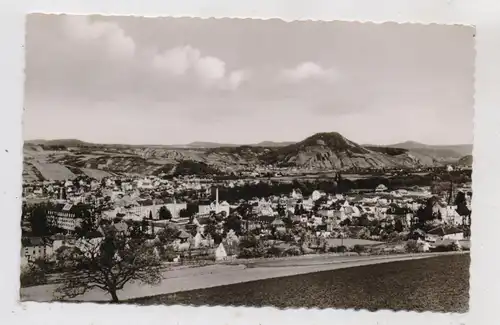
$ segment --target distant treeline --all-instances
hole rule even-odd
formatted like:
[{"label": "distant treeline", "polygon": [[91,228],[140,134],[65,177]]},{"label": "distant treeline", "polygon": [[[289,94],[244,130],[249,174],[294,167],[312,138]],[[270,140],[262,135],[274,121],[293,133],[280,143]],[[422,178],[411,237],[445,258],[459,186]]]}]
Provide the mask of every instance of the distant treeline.
[{"label": "distant treeline", "polygon": [[367,189],[373,190],[380,184],[387,186],[389,190],[393,190],[412,187],[413,186],[431,186],[436,183],[447,182],[451,179],[456,184],[471,182],[470,171],[458,172],[439,174],[398,176],[389,178],[383,177],[374,177],[355,180],[341,179],[337,181],[333,180],[296,180],[287,183],[278,181],[264,182],[260,182],[256,184],[247,184],[242,186],[231,188],[219,188],[219,199],[234,202],[242,199],[247,200],[254,198],[267,197],[274,195],[286,195],[291,193],[295,189],[299,189],[304,196],[310,196],[314,190],[318,190],[333,194],[341,194],[346,193],[352,190]]}]

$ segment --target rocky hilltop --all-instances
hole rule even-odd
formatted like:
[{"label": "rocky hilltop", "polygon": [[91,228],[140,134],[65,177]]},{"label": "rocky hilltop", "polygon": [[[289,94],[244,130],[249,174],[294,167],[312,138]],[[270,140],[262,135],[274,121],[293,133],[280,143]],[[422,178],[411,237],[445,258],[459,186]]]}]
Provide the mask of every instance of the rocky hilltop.
[{"label": "rocky hilltop", "polygon": [[338,169],[361,168],[382,168],[405,167],[416,167],[420,165],[420,162],[409,154],[406,150],[400,150],[395,153],[384,152],[383,148],[366,148],[344,137],[340,134],[336,132],[330,133],[319,133],[307,138],[303,141],[273,150],[263,157],[268,163],[283,166],[291,166],[314,169]]}]

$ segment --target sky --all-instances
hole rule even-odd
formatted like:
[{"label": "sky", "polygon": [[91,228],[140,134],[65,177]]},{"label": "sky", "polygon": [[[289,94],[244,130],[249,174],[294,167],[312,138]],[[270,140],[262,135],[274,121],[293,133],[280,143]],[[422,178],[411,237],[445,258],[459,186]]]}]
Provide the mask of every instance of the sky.
[{"label": "sky", "polygon": [[99,143],[150,144],[184,144],[196,141],[245,144],[267,141],[299,141],[318,132],[338,132],[350,140],[363,144],[391,144],[410,140],[430,144],[464,144],[473,142],[474,70],[474,28],[457,25],[298,21],[286,22],[279,20],[117,17],[30,14],[27,19],[26,36],[25,98],[23,125],[25,139],[76,139]]}]

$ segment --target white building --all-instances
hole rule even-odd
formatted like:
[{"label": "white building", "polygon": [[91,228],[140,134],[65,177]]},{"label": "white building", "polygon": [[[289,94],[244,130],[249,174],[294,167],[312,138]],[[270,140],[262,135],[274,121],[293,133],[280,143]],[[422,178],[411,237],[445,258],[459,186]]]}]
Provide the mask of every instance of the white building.
[{"label": "white building", "polygon": [[313,192],[311,196],[311,198],[313,201],[317,201],[318,200],[323,196],[321,192],[317,190],[313,191]]},{"label": "white building", "polygon": [[38,259],[44,259],[47,254],[47,248],[42,238],[38,237],[32,237],[28,238],[22,238],[21,263],[22,265],[26,265],[30,262],[32,262]]},{"label": "white building", "polygon": [[222,261],[227,259],[227,253],[223,244],[221,242],[220,244],[217,248],[215,252],[215,257],[216,261]]},{"label": "white building", "polygon": [[137,181],[137,187],[140,189],[153,189],[154,187],[153,181],[150,180],[146,178],[145,179],[141,179]]},{"label": "white building", "polygon": [[58,228],[69,231],[74,231],[77,227],[81,225],[82,219],[76,215],[76,210],[74,205],[69,203],[64,205],[58,204],[55,208],[48,211],[47,214],[47,221],[51,224]]}]

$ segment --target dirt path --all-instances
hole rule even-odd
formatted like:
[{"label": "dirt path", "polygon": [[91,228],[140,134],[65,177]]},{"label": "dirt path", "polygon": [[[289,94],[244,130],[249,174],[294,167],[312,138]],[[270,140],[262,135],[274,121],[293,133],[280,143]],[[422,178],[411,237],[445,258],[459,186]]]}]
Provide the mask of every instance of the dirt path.
[{"label": "dirt path", "polygon": [[[251,281],[322,271],[396,261],[419,259],[442,255],[446,255],[451,253],[432,253],[428,254],[412,254],[385,256],[368,256],[360,257],[354,256],[341,258],[332,256],[325,258],[324,256],[310,257],[306,259],[259,261],[248,267],[244,265],[223,265],[219,264],[201,267],[176,269],[167,271],[163,274],[165,278],[160,285],[156,286],[141,285],[134,283],[126,285],[119,295],[121,300],[147,296],[171,293]],[[51,301],[56,285],[45,285],[20,289],[22,301]],[[87,301],[97,301],[110,300],[109,296],[99,290],[94,290],[72,300]]]}]

